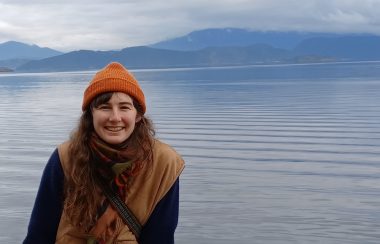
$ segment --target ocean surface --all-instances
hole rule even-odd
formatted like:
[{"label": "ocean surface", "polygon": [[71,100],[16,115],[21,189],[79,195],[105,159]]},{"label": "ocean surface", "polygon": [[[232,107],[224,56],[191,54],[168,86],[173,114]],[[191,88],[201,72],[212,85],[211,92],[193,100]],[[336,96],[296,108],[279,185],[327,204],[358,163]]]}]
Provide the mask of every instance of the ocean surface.
[{"label": "ocean surface", "polygon": [[[180,178],[180,217],[176,235],[176,244],[273,243],[380,243],[380,62],[255,66],[185,69],[132,70],[144,89],[147,99],[148,109],[147,114],[155,123],[158,138],[172,145],[186,160],[186,167]],[[83,91],[95,72],[16,74],[0,74],[0,243],[20,243],[25,236],[31,211],[43,168],[56,145],[66,140],[78,121]]]}]

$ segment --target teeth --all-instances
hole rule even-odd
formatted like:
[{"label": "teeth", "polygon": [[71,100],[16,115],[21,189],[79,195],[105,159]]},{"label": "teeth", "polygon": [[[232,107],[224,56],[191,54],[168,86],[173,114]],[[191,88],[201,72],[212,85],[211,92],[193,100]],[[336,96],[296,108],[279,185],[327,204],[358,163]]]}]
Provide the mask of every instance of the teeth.
[{"label": "teeth", "polygon": [[123,127],[106,127],[107,130],[115,132],[118,131],[122,130]]}]

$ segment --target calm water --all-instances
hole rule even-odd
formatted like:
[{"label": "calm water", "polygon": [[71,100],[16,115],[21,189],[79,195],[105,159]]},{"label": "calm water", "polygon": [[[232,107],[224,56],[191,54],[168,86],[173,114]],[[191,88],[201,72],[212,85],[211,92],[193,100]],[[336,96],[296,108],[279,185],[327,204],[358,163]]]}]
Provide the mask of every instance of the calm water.
[{"label": "calm water", "polygon": [[[180,220],[176,235],[178,244],[205,243],[380,243],[380,62],[374,63],[219,68],[205,69],[147,70],[134,71],[142,86],[148,99],[148,115],[154,120],[158,133],[158,137],[172,145],[184,156],[187,166],[181,177]],[[20,243],[25,234],[31,209],[44,165],[57,144],[67,139],[79,116],[82,93],[93,73],[89,72],[73,73],[25,74],[1,74],[0,80],[0,243]]]}]

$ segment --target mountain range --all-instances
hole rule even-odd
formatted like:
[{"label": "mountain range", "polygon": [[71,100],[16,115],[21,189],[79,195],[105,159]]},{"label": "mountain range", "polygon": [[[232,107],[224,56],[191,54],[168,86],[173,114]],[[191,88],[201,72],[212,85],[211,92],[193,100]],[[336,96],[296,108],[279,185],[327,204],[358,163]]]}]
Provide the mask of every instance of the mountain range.
[{"label": "mountain range", "polygon": [[151,45],[151,47],[163,49],[188,51],[197,50],[208,47],[239,46],[248,46],[257,43],[264,43],[277,48],[288,49],[292,49],[303,40],[316,37],[335,37],[339,36],[338,34],[324,33],[298,32],[293,31],[289,32],[263,31],[249,31],[244,29],[234,28],[223,28],[221,29],[209,29],[192,32],[184,36],[167,40]]},{"label": "mountain range", "polygon": [[365,34],[344,34],[293,32],[262,32],[231,28],[209,29],[192,32],[184,36],[159,42],[148,46],[137,46],[115,51],[102,51],[82,50],[64,53],[51,49],[15,42],[0,43],[0,67],[13,69],[18,72],[43,72],[64,71],[97,70],[111,61],[117,61],[123,63],[126,67],[135,69],[140,68],[196,67],[263,64],[324,62],[349,61],[380,61],[380,36]]},{"label": "mountain range", "polygon": [[30,61],[35,60],[46,58],[63,54],[64,53],[48,48],[42,48],[36,45],[31,45],[19,42],[13,41],[9,41],[4,43],[0,44],[0,67],[5,67],[14,69],[15,68]]}]

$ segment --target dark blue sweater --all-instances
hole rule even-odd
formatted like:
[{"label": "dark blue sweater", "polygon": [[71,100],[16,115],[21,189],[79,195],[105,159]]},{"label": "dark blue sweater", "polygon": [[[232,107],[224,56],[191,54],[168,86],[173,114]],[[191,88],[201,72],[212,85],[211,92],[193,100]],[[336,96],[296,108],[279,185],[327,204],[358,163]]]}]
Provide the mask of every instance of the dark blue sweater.
[{"label": "dark blue sweater", "polygon": [[[30,220],[27,235],[23,243],[26,244],[46,244],[55,243],[57,231],[60,220],[63,207],[63,186],[64,176],[57,148],[51,156],[44,170]],[[179,182],[178,178],[169,191],[157,205],[147,222],[143,227],[139,243],[144,244],[156,243],[169,244],[174,243],[174,234],[178,221],[179,199]]]}]

